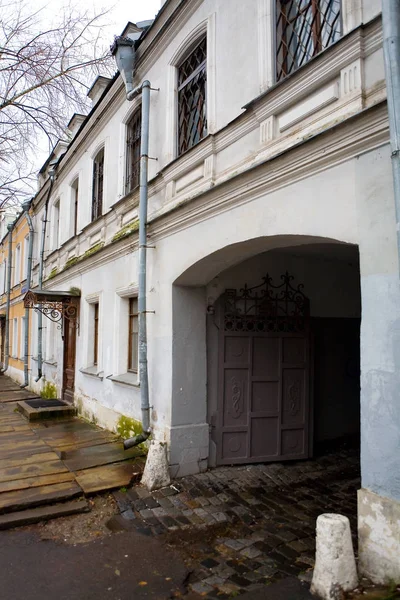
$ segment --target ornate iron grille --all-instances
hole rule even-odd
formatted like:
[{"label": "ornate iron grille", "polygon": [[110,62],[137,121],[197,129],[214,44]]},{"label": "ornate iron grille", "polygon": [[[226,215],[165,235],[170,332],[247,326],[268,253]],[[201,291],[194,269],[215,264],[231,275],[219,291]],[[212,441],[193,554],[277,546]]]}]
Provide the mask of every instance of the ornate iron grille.
[{"label": "ornate iron grille", "polygon": [[104,165],[104,147],[98,153],[95,158],[93,164],[93,177],[92,200],[92,221],[93,221],[102,215],[103,189]]},{"label": "ornate iron grille", "polygon": [[207,135],[206,100],[206,38],[204,38],[185,61],[180,66],[178,72],[178,153],[179,155],[192,147]]},{"label": "ornate iron grille", "polygon": [[309,312],[309,301],[303,292],[303,283],[296,286],[291,285],[294,278],[287,272],[281,276],[281,283],[275,285],[271,277],[267,274],[260,285],[250,288],[246,285],[238,292],[234,289],[227,289],[224,298],[224,331],[241,332],[281,333],[288,332],[303,332],[308,328]]},{"label": "ornate iron grille", "polygon": [[320,52],[339,39],[341,35],[341,0],[277,0],[276,7],[276,14],[277,20],[276,24],[277,46],[276,54],[277,66],[277,82],[294,71]]},{"label": "ornate iron grille", "polygon": [[126,164],[126,180],[125,191],[127,194],[139,186],[140,170],[140,157],[141,135],[141,107],[139,107],[130,120],[127,126],[127,141]]},{"label": "ornate iron grille", "polygon": [[78,329],[78,305],[71,299],[66,299],[62,301],[42,300],[37,298],[36,294],[32,291],[28,291],[24,299],[24,308],[33,308],[37,312],[41,312],[46,317],[57,324],[57,328],[61,330],[63,325],[63,317],[73,322]]}]

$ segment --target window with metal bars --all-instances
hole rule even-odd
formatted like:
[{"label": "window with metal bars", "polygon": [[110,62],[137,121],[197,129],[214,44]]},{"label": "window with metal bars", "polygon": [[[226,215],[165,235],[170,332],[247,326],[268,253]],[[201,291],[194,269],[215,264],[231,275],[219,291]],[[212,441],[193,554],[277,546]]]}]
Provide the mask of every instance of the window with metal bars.
[{"label": "window with metal bars", "polygon": [[141,134],[141,106],[135,112],[127,125],[127,131],[126,166],[126,172],[125,193],[127,194],[139,186],[140,170],[140,156]]},{"label": "window with metal bars", "polygon": [[187,58],[181,64],[178,68],[178,156],[192,147],[207,135],[206,92],[206,74],[207,42],[205,36]]},{"label": "window with metal bars", "polygon": [[129,325],[128,332],[129,330],[128,347],[128,371],[137,373],[138,369],[138,302],[137,298],[129,298]]},{"label": "window with metal bars", "polygon": [[341,0],[276,0],[276,78],[278,82],[300,67],[340,38],[342,34],[341,15]]},{"label": "window with metal bars", "polygon": [[95,158],[93,162],[93,176],[92,199],[92,221],[93,221],[102,215],[103,195],[104,162],[104,147],[98,153]]}]

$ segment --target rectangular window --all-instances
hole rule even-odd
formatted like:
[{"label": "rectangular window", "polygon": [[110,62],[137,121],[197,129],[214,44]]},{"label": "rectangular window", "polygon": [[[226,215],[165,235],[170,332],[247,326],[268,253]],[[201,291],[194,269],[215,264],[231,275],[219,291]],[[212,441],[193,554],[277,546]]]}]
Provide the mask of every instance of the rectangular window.
[{"label": "rectangular window", "polygon": [[276,54],[277,66],[276,78],[278,82],[300,67],[340,38],[342,33],[341,22],[341,0],[277,0],[276,5]]},{"label": "rectangular window", "polygon": [[54,203],[52,212],[53,228],[53,244],[52,249],[55,250],[57,249],[59,245],[59,241],[60,219],[60,202],[58,199],[58,201]]},{"label": "rectangular window", "polygon": [[138,302],[137,298],[129,298],[129,326],[128,349],[128,371],[137,373],[138,369]]},{"label": "rectangular window", "polygon": [[78,227],[78,212],[79,190],[79,177],[73,183],[71,187],[72,189],[72,235],[75,236],[77,235]]},{"label": "rectangular window", "polygon": [[24,253],[23,280],[27,280],[28,268],[28,264],[29,244],[29,236],[26,236],[24,240]]},{"label": "rectangular window", "polygon": [[3,287],[3,293],[6,293],[7,289],[7,279],[8,275],[7,264],[7,259],[5,259],[4,262],[4,268]]},{"label": "rectangular window", "polygon": [[125,193],[127,194],[139,186],[140,168],[140,157],[141,135],[141,107],[133,114],[133,115],[127,125],[127,136],[126,167],[126,172]]},{"label": "rectangular window", "polygon": [[16,248],[15,255],[14,275],[14,279],[13,284],[14,286],[18,284],[20,281],[20,271],[21,247],[19,243]]},{"label": "rectangular window", "polygon": [[104,147],[98,153],[95,158],[93,162],[93,176],[92,199],[92,222],[98,218],[102,215],[103,201],[103,189],[104,167]]},{"label": "rectangular window", "polygon": [[11,355],[16,358],[18,354],[18,319],[14,317],[13,322],[13,328],[12,347],[12,351]]},{"label": "rectangular window", "polygon": [[20,353],[19,355],[22,360],[24,358],[25,350],[25,317],[22,317],[21,320],[21,328],[20,347]]},{"label": "rectangular window", "polygon": [[93,304],[94,318],[94,327],[93,350],[93,364],[96,365],[98,364],[98,345],[99,323],[99,305],[100,304],[97,303]]},{"label": "rectangular window", "polygon": [[206,76],[207,42],[205,37],[197,46],[178,68],[178,156],[192,147],[207,135],[206,94]]}]

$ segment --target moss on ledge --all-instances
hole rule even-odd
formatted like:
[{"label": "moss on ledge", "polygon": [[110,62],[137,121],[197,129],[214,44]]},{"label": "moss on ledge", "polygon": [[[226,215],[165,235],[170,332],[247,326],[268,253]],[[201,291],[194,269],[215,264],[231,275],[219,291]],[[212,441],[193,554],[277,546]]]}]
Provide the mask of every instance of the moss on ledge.
[{"label": "moss on ledge", "polygon": [[67,269],[73,266],[78,262],[79,262],[79,257],[75,256],[73,256],[67,260],[63,268],[63,270]]},{"label": "moss on ledge", "polygon": [[47,280],[49,280],[53,278],[57,275],[58,271],[58,268],[56,267],[54,267],[51,271],[48,277],[47,276]]},{"label": "moss on ledge", "polygon": [[104,246],[104,242],[99,242],[90,248],[83,254],[79,256],[75,256],[68,259],[63,267],[62,272],[70,268],[78,263],[95,254],[101,250]]},{"label": "moss on ledge", "polygon": [[139,227],[139,219],[135,219],[134,221],[126,225],[117,232],[113,237],[111,241],[111,243],[113,243],[125,238],[131,235],[137,231],[138,231]]},{"label": "moss on ledge", "polygon": [[78,258],[79,261],[84,260],[84,259],[93,255],[100,251],[104,246],[104,242],[98,242],[98,243],[91,247],[82,255]]}]

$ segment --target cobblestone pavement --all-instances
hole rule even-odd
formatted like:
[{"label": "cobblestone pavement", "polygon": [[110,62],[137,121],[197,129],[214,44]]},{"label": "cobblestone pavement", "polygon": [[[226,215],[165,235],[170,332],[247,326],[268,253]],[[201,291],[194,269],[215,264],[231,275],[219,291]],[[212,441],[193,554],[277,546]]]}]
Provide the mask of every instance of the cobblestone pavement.
[{"label": "cobblestone pavement", "polygon": [[168,487],[152,493],[138,486],[128,490],[114,493],[121,513],[110,521],[109,527],[116,530],[134,528],[146,535],[164,536],[166,545],[182,553],[191,571],[188,589],[208,598],[233,597],[242,593],[256,591],[273,582],[289,576],[299,577],[306,582],[310,580],[314,563],[315,541],[315,522],[318,515],[325,512],[338,512],[350,518],[353,534],[356,533],[356,491],[360,487],[358,454],[348,450],[326,455],[315,460],[292,463],[266,464],[237,467],[224,467],[178,480]]}]

